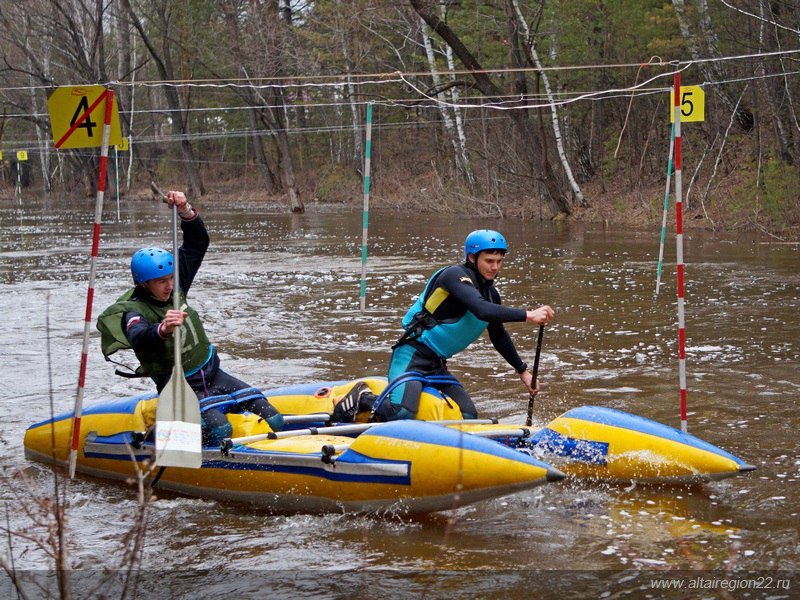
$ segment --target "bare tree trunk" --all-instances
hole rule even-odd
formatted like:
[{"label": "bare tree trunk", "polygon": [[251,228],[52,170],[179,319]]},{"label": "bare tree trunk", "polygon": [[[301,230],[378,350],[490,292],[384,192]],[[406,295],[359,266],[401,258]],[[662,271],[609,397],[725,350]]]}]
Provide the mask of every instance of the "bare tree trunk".
[{"label": "bare tree trunk", "polygon": [[[130,190],[134,160],[134,140],[130,133],[133,129],[134,119],[133,120],[135,105],[135,94],[131,93],[130,96],[129,107],[131,114],[128,124],[128,161],[125,186],[126,191]],[[135,64],[136,52],[136,38],[131,31],[130,35],[131,43],[131,56],[132,63]],[[131,71],[131,83],[135,82],[136,71]]]},{"label": "bare tree trunk", "polygon": [[[256,164],[269,194],[274,196],[280,192],[280,186],[276,179],[274,172],[264,151],[262,136],[260,134],[258,106],[262,99],[253,87],[243,87],[237,89],[237,93],[248,103],[249,107],[247,113],[252,132],[251,137],[253,144]],[[226,9],[224,16],[235,57],[240,63],[240,70],[246,81],[250,82],[251,78],[248,69],[245,65],[247,57],[239,41],[243,37],[238,16],[235,12]]]},{"label": "bare tree trunk", "polygon": [[[791,144],[789,141],[787,132],[775,106],[771,90],[771,86],[765,79],[765,66],[764,61],[758,61],[756,64],[757,85],[762,101],[766,103],[768,112],[774,126],[780,154],[782,159],[791,165],[794,161],[791,150]],[[765,51],[765,42],[764,37],[766,23],[764,19],[765,8],[764,4],[764,0],[759,0],[759,7],[762,19],[759,22],[758,38],[760,51]]]},{"label": "bare tree trunk", "polygon": [[524,46],[531,62],[539,71],[539,75],[545,88],[546,95],[551,107],[551,118],[555,141],[559,157],[570,187],[578,202],[579,206],[585,208],[589,206],[583,195],[580,187],[575,178],[565,150],[559,122],[558,111],[547,74],[543,69],[535,45],[535,40],[531,35],[529,27],[520,10],[518,0],[510,0],[519,25],[523,31],[525,42]]},{"label": "bare tree trunk", "polygon": [[[356,171],[360,171],[364,160],[362,145],[362,133],[361,120],[356,99],[356,91],[352,76],[356,66],[349,49],[347,42],[348,34],[345,28],[344,20],[340,20],[341,25],[336,28],[335,36],[340,46],[346,69],[345,75],[348,100],[350,108],[353,142],[353,150],[351,156],[351,165]],[[337,7],[341,7],[341,0],[336,0]]]},{"label": "bare tree trunk", "polygon": [[[296,180],[292,155],[288,135],[288,118],[286,104],[279,77],[275,77],[275,85],[268,88],[266,97],[255,87],[248,89],[243,96],[250,104],[251,124],[257,117],[273,135],[278,153],[278,167],[283,186],[289,197],[290,208],[292,212],[301,212],[305,210]],[[262,173],[271,194],[279,192],[277,182],[263,149],[261,139],[255,138],[256,154],[262,166]],[[279,21],[285,21],[285,27],[291,27],[293,18],[291,1],[283,0],[279,4],[267,7],[268,18],[277,17]],[[245,39],[248,32],[240,26],[241,14],[227,10],[225,16],[233,40]],[[274,53],[271,76],[287,72],[282,67],[283,58],[280,47],[276,45],[268,49]],[[261,8],[254,5],[246,18],[251,20],[254,27],[259,28],[263,23],[259,20]],[[249,57],[236,41],[236,53],[242,63]],[[247,67],[243,65],[241,69],[249,81],[251,76]],[[264,73],[252,73],[255,78]]]},{"label": "bare tree trunk", "polygon": [[[284,186],[289,195],[290,205],[292,213],[301,213],[305,210],[296,181],[294,169],[294,163],[288,137],[288,118],[285,99],[282,89],[276,87],[273,92],[275,101],[271,110],[273,118],[277,125],[276,131],[275,131],[281,156],[280,162],[282,171]],[[281,17],[288,27],[292,26],[291,0],[282,0],[281,9]]]},{"label": "bare tree trunk", "polygon": [[[186,116],[182,106],[180,98],[174,86],[166,85],[164,91],[171,119],[173,132],[180,140],[180,148],[188,181],[189,194],[194,197],[205,195],[205,188],[199,172],[190,140]],[[162,45],[160,51],[155,46],[151,38],[128,0],[120,0],[125,10],[130,16],[131,22],[141,37],[155,63],[160,76],[165,81],[173,81],[177,79],[173,67],[170,47],[172,43],[169,30],[170,22],[169,3],[154,7],[161,22]]]},{"label": "bare tree trunk", "polygon": [[291,212],[296,213],[301,213],[305,210],[296,181],[290,144],[288,139],[286,111],[283,92],[277,87],[274,91],[274,108],[269,109],[273,115],[273,119],[276,123],[275,133],[281,157],[280,161],[284,186],[289,196]]},{"label": "bare tree trunk", "polygon": [[269,166],[267,158],[265,154],[258,126],[257,115],[257,110],[253,107],[248,108],[248,116],[252,131],[251,137],[253,142],[254,151],[256,158],[256,163],[269,194],[276,195],[279,193],[279,187],[275,179],[275,176]]},{"label": "bare tree trunk", "polygon": [[352,69],[352,61],[346,59],[347,69],[347,87],[351,118],[353,138],[353,152],[351,157],[353,166],[359,171],[363,161],[363,154],[361,136],[361,121],[358,108],[356,101],[355,87],[353,83],[351,75]]},{"label": "bare tree trunk", "polygon": [[[450,90],[450,95],[453,106],[453,110],[458,140],[458,148],[461,158],[462,166],[467,176],[468,181],[472,184],[479,185],[476,179],[469,156],[467,149],[467,140],[461,111],[459,107],[459,90],[455,85],[451,85]],[[448,45],[446,48],[446,54],[451,83],[456,81],[452,48]]]},{"label": "bare tree trunk", "polygon": [[[120,2],[115,2],[111,5],[115,13],[114,30],[117,43],[117,81],[124,81],[129,78],[133,78],[134,74],[132,66],[136,56],[132,50],[132,33],[130,21]],[[131,125],[130,120],[133,114],[131,106],[132,88],[127,86],[120,86],[116,93],[120,109],[128,108],[128,111],[120,110],[122,133],[123,137],[129,135]]]},{"label": "bare tree trunk", "polygon": [[[117,81],[124,81],[130,78],[132,83],[135,78],[135,73],[132,65],[135,64],[134,38],[129,18],[118,1],[111,4],[114,15],[114,31],[117,43]],[[127,174],[124,188],[127,192],[130,188],[130,184],[133,149],[130,134],[133,124],[134,111],[132,86],[117,86],[116,92],[117,102],[119,109],[121,132],[122,138],[129,137]]]},{"label": "bare tree trunk", "polygon": [[[554,216],[560,214],[567,215],[572,214],[568,202],[555,183],[555,178],[541,152],[536,150],[534,142],[538,137],[534,128],[523,110],[509,110],[509,115],[516,127],[517,134],[530,151],[523,154],[532,175],[539,184],[540,192],[544,194]],[[489,99],[499,99],[504,93],[493,83],[479,63],[449,26],[430,10],[424,0],[410,0],[411,5],[420,17],[451,47],[458,58],[471,73],[479,90]]]},{"label": "bare tree trunk", "polygon": [[[39,165],[41,170],[43,189],[46,193],[51,190],[51,185],[49,173],[50,169],[50,154],[48,151],[48,136],[43,130],[42,124],[37,120],[35,123],[35,129],[37,141],[37,146],[39,149]],[[32,52],[29,43],[29,36],[25,36],[26,55],[28,59],[29,73],[29,79],[31,83],[30,92],[31,106],[34,107],[38,106],[36,95],[36,82],[34,78],[35,68],[32,58]],[[49,70],[49,55],[42,58],[42,66],[46,75]],[[28,24],[28,30],[30,30],[30,24]]]},{"label": "bare tree trunk", "polygon": [[[331,157],[333,162],[338,163],[342,162],[344,153],[342,137],[340,133],[331,131],[330,135],[331,151]],[[342,91],[343,87],[340,83],[333,86],[334,106],[334,112],[335,116],[334,123],[338,124],[343,122],[343,115],[341,106],[344,95]]]},{"label": "bare tree trunk", "polygon": [[[470,183],[474,185],[474,176],[471,171],[466,150],[466,141],[462,125],[457,132],[448,107],[443,104],[438,105],[447,136],[453,146],[455,161]],[[442,99],[446,96],[442,88],[441,79],[438,72],[432,43],[427,26],[421,18],[421,33],[434,89],[436,93],[436,97]],[[453,106],[454,113],[459,116],[457,106]]]}]

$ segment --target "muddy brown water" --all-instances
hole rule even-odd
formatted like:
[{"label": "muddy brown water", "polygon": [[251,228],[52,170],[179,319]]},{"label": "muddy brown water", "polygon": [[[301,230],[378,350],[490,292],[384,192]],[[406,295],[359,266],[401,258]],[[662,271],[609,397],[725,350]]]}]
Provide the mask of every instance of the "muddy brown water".
[{"label": "muddy brown water", "polygon": [[[143,577],[138,587],[175,596],[252,595],[265,586],[291,597],[339,597],[378,585],[386,595],[545,597],[558,587],[579,594],[642,593],[654,573],[751,571],[792,578],[793,590],[775,589],[772,598],[798,595],[800,442],[797,399],[800,394],[800,247],[747,235],[725,236],[691,230],[685,238],[689,431],[759,467],[754,473],[704,486],[659,488],[608,486],[564,482],[440,514],[409,519],[344,515],[276,515],[246,506],[182,497],[161,497],[151,505],[142,560],[146,573],[172,573],[173,587]],[[212,246],[190,294],[228,371],[262,388],[385,373],[390,346],[399,335],[399,319],[436,267],[460,260],[465,233],[480,226],[502,229],[512,246],[498,284],[507,305],[552,304],[558,315],[545,334],[540,372],[543,388],[536,402],[535,420],[540,426],[569,408],[591,403],[621,409],[679,427],[674,241],[668,240],[662,293],[654,297],[659,232],[375,212],[371,213],[366,314],[359,313],[361,213],[350,208],[310,206],[306,215],[288,215],[282,207],[232,202],[200,205],[212,235]],[[25,461],[21,442],[27,425],[48,417],[51,396],[57,412],[71,410],[74,403],[83,327],[94,200],[29,199],[0,201],[0,364],[3,373],[0,460],[5,475],[21,470],[31,477],[30,495],[49,495],[53,485],[47,467]],[[70,555],[74,565],[89,574],[123,559],[119,540],[129,528],[136,494],[128,487],[79,476],[69,488]],[[106,202],[95,298],[95,316],[127,287],[129,253],[143,245],[171,245],[169,213],[163,206],[142,201],[123,202],[118,220],[113,198]],[[484,338],[449,363],[475,398],[481,415],[521,421],[528,402],[520,383]],[[94,329],[84,403],[149,391],[149,384],[120,379],[102,359]],[[22,570],[47,570],[48,558],[31,542],[14,537],[2,550]],[[36,533],[8,482],[1,492],[11,530]],[[537,328],[516,323],[508,326],[522,355],[532,363]]]}]

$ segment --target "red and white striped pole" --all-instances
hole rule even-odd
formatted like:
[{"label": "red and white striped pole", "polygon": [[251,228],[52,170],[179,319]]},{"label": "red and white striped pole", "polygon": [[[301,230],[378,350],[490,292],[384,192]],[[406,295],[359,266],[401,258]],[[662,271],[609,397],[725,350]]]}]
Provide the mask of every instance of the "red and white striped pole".
[{"label": "red and white striped pole", "polygon": [[678,329],[679,362],[680,404],[681,428],[683,432],[687,432],[687,397],[685,336],[684,291],[683,226],[682,204],[681,155],[681,95],[680,72],[674,74],[674,148],[675,154],[674,161],[676,212],[676,242]]},{"label": "red and white striped pole", "polygon": [[114,95],[113,90],[108,89],[104,92],[105,100],[105,111],[98,179],[89,276],[86,305],[82,350],[76,399],[73,414],[72,438],[69,459],[69,478],[74,477],[80,436],[80,425],[84,392],[92,314],[96,268],[99,246],[103,204],[106,181],[109,143]]}]

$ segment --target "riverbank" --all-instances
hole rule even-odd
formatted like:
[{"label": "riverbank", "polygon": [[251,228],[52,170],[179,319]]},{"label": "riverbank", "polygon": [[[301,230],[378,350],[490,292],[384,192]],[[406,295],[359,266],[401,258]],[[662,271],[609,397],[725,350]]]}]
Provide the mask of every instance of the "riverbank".
[{"label": "riverbank", "polygon": [[[370,194],[370,210],[392,210],[407,213],[493,216],[503,218],[542,221],[559,220],[637,229],[661,229],[663,219],[664,185],[663,181],[657,185],[641,186],[622,192],[609,190],[627,189],[623,186],[588,184],[582,189],[588,207],[573,206],[573,214],[553,216],[543,202],[535,198],[503,199],[496,202],[481,201],[443,186],[434,190],[409,183],[407,187],[382,186]],[[800,212],[798,208],[777,211],[777,215],[756,198],[751,201],[729,201],[742,191],[735,185],[718,188],[710,200],[699,199],[694,192],[683,198],[684,229],[704,231],[759,234],[777,242],[800,243],[800,221],[793,222],[791,214]],[[214,183],[202,200],[207,202],[236,199],[248,202],[270,202],[289,206],[287,198],[271,196],[246,184],[232,181]],[[360,208],[363,203],[363,191],[354,185],[342,190],[334,197],[319,198],[311,184],[302,194],[306,205],[325,204],[340,204]],[[670,190],[667,231],[675,231],[675,193]]]},{"label": "riverbank", "polygon": [[[422,214],[445,214],[543,221],[553,220],[637,229],[660,229],[662,225],[664,200],[664,183],[592,182],[581,188],[588,205],[582,208],[573,203],[571,215],[553,215],[543,201],[533,197],[503,198],[491,201],[476,198],[465,189],[457,189],[440,181],[418,179],[390,184],[384,182],[376,183],[370,195],[370,209]],[[731,180],[715,188],[712,194],[697,194],[698,185],[690,186],[683,199],[684,229],[726,233],[753,233],[776,242],[800,243],[800,196],[781,203],[764,196],[752,197],[747,194],[748,184]],[[271,195],[252,177],[207,182],[205,195],[196,201],[202,203],[230,202],[275,204],[289,207],[288,199],[283,195]],[[364,204],[362,183],[352,179],[339,182],[333,194],[328,185],[322,185],[317,173],[307,173],[299,189],[305,207],[317,205],[341,205],[359,209]],[[148,182],[140,181],[123,197],[145,201],[152,200]],[[675,228],[675,197],[670,189],[667,230],[672,233]],[[16,197],[14,188],[2,188],[0,198],[8,200]],[[23,197],[42,195],[40,188],[32,187],[22,190]],[[112,189],[106,192],[106,201],[111,202],[117,196]]]}]

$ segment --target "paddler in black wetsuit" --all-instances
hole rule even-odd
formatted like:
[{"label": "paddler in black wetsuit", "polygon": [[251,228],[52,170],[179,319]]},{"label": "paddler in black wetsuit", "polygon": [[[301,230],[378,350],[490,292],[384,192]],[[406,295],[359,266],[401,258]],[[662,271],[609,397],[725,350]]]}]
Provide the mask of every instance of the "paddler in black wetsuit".
[{"label": "paddler in black wetsuit", "polygon": [[406,332],[394,347],[388,373],[389,385],[411,372],[432,378],[427,381],[411,378],[396,387],[380,405],[374,417],[378,420],[413,419],[418,411],[421,391],[426,384],[438,388],[458,404],[465,419],[477,418],[477,411],[469,395],[448,371],[446,360],[467,347],[487,329],[493,346],[514,370],[530,394],[538,392],[539,384],[534,381],[503,324],[507,322],[525,322],[541,325],[553,320],[554,312],[550,306],[544,305],[532,310],[502,306],[500,295],[494,285],[494,281],[501,268],[507,249],[506,239],[497,231],[479,230],[469,234],[465,241],[465,263],[441,269],[430,279],[423,292],[401,322]]},{"label": "paddler in black wetsuit", "polygon": [[[103,353],[106,357],[121,349],[132,349],[140,363],[138,374],[152,378],[159,392],[168,382],[174,365],[173,332],[175,327],[183,326],[182,364],[187,381],[200,399],[212,396],[234,394],[238,391],[248,389],[254,392],[246,394],[247,400],[236,404],[234,412],[249,411],[259,415],[275,430],[283,427],[283,417],[258,390],[222,370],[216,349],[208,340],[198,313],[186,303],[186,295],[201,265],[209,244],[209,235],[203,220],[180,191],[169,191],[167,195],[167,203],[176,207],[180,217],[183,242],[178,252],[181,310],[174,310],[172,301],[174,262],[171,252],[153,247],[140,249],[133,254],[130,266],[135,287],[130,289],[100,315],[97,325],[102,334],[101,344]],[[210,446],[231,435],[232,428],[221,409],[209,408],[202,413],[203,427],[203,443]]]}]

